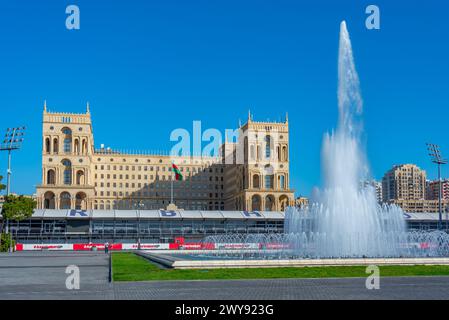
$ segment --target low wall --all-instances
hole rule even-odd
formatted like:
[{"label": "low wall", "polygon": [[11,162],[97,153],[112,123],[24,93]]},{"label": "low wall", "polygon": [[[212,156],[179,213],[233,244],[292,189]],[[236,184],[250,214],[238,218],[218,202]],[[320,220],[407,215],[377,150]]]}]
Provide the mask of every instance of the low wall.
[{"label": "low wall", "polygon": [[[140,243],[140,250],[167,250],[174,251],[179,250],[183,251],[187,250],[192,251],[223,250],[259,250],[260,246],[258,243],[247,243],[243,244],[235,243],[186,243],[182,244],[168,243]],[[99,250],[104,250],[104,243],[77,243],[73,244],[16,244],[16,251],[62,250],[67,251],[90,251],[94,247]],[[109,248],[111,250],[138,250],[138,243],[112,243]]]},{"label": "low wall", "polygon": [[[59,250],[64,251],[91,251],[95,248],[98,250],[104,250],[105,244],[94,243],[88,244],[84,243],[76,244],[16,244],[16,251],[35,251],[46,250],[55,251]],[[138,244],[134,244],[112,243],[109,248],[111,250],[138,250]],[[139,249],[146,250],[169,250],[169,244],[141,244]]]},{"label": "low wall", "polygon": [[366,258],[344,259],[303,259],[281,260],[191,260],[174,257],[167,255],[151,253],[145,253],[144,256],[149,259],[174,269],[203,269],[226,268],[262,268],[285,267],[301,267],[334,266],[363,266],[374,265],[378,266],[387,265],[449,265],[449,258]]}]

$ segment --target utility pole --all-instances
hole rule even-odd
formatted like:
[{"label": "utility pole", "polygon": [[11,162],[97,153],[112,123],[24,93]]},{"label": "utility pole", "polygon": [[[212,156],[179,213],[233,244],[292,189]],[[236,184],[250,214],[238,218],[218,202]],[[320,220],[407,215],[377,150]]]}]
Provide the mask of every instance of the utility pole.
[{"label": "utility pole", "polygon": [[441,230],[442,228],[442,190],[441,169],[441,165],[447,164],[448,162],[447,160],[443,158],[441,154],[439,145],[428,143],[427,144],[429,155],[433,163],[437,164],[438,168],[439,193],[439,216],[438,229]]}]

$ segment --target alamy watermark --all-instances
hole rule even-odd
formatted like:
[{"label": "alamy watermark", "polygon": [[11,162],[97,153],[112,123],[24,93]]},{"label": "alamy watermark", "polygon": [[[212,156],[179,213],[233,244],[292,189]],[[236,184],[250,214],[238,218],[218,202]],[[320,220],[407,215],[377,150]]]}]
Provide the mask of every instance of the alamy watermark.
[{"label": "alamy watermark", "polygon": [[213,128],[209,128],[203,131],[201,121],[193,121],[192,127],[192,131],[183,128],[179,128],[172,131],[170,135],[170,141],[175,143],[170,151],[170,155],[174,161],[181,159],[187,163],[192,160],[192,157],[200,157],[204,159],[217,159],[224,164],[262,164],[261,170],[273,171],[283,164],[280,163],[288,160],[288,133],[278,130],[275,125],[269,123],[265,124],[257,124],[262,127],[257,130],[244,130],[243,127],[236,129],[226,129],[224,135],[220,130]]},{"label": "alamy watermark", "polygon": [[[80,8],[76,5],[72,4],[67,6],[65,12],[68,15],[65,22],[67,30],[80,30]],[[365,13],[370,15],[365,19],[365,25],[368,30],[380,30],[380,8],[376,5],[370,5],[365,8]]]},{"label": "alamy watermark", "polygon": [[374,265],[369,265],[366,269],[365,273],[370,274],[367,278],[365,282],[366,289],[371,290],[379,290],[380,288],[380,270],[378,266]]},{"label": "alamy watermark", "polygon": [[78,6],[76,5],[70,5],[66,7],[66,11],[65,11],[68,15],[65,22],[66,28],[69,30],[79,30],[80,28],[80,10]]},{"label": "alamy watermark", "polygon": [[80,270],[78,266],[74,265],[70,265],[66,267],[65,273],[69,275],[67,277],[65,283],[67,290],[79,290],[80,288]]},{"label": "alamy watermark", "polygon": [[378,6],[374,5],[370,5],[366,8],[365,13],[370,15],[365,19],[365,25],[368,30],[379,30],[380,28],[380,10]]}]

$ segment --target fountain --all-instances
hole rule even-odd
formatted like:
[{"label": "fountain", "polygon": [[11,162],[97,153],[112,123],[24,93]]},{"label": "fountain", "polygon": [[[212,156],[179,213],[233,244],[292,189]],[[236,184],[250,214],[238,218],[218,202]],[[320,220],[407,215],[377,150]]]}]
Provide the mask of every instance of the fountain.
[{"label": "fountain", "polygon": [[[446,233],[438,231],[430,232],[407,232],[403,211],[395,205],[378,205],[374,188],[361,184],[368,178],[367,161],[361,147],[362,123],[361,119],[363,104],[359,86],[359,79],[355,66],[350,38],[345,21],[340,24],[338,71],[338,101],[339,117],[336,131],[324,136],[322,151],[322,162],[325,184],[317,202],[306,208],[291,208],[286,209],[284,235],[250,235],[246,237],[229,235],[208,237],[204,242],[225,243],[260,243],[260,250],[247,251],[247,258],[297,257],[302,258],[342,258],[365,257],[400,257],[445,256],[449,255],[449,237]],[[270,244],[279,246],[275,251],[268,248]],[[215,253],[219,255],[227,255],[225,251]]]},{"label": "fountain", "polygon": [[[362,123],[361,118],[363,106],[359,85],[359,79],[355,67],[350,38],[344,20],[340,27],[338,71],[338,100],[339,118],[337,128],[333,133],[324,135],[322,150],[322,162],[324,177],[324,187],[316,202],[307,207],[297,208],[291,207],[286,210],[284,230],[283,234],[232,234],[209,236],[204,239],[204,244],[215,244],[216,250],[194,253],[208,261],[207,265],[203,262],[172,259],[167,258],[169,266],[182,268],[231,266],[229,260],[234,260],[233,266],[285,266],[361,264],[449,264],[449,259],[436,257],[449,257],[449,235],[441,231],[407,231],[403,210],[395,205],[378,205],[374,188],[360,183],[368,177],[367,161],[361,147]],[[237,245],[242,249],[236,250]],[[233,249],[220,249],[228,247]]]},{"label": "fountain", "polygon": [[[396,256],[400,254],[399,250],[406,228],[402,210],[395,206],[380,206],[377,202],[374,189],[370,187],[363,187],[360,182],[367,179],[367,167],[365,157],[361,150],[360,141],[362,130],[361,116],[363,104],[360,92],[358,75],[355,67],[350,38],[344,20],[340,28],[340,34],[338,68],[338,99],[339,119],[336,131],[325,135],[322,150],[322,161],[325,185],[318,204],[314,204],[310,208],[302,209],[289,208],[286,213],[286,233],[303,234],[308,238],[314,238],[314,255],[330,257],[371,256]],[[300,252],[306,249],[299,243],[295,246],[295,250]]]}]

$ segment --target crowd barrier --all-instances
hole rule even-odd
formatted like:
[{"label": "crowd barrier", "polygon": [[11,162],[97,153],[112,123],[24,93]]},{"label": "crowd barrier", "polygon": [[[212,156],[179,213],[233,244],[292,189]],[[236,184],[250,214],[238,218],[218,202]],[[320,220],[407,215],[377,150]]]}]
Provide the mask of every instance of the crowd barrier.
[{"label": "crowd barrier", "polygon": [[[227,250],[225,249],[234,250],[257,249],[278,250],[286,249],[290,248],[287,244],[271,243],[198,243],[140,243],[140,250]],[[76,243],[74,244],[16,244],[15,249],[17,251],[35,251],[44,250],[55,251],[59,250],[64,251],[86,251],[105,250],[105,243]],[[113,243],[109,245],[109,250],[119,251],[122,250],[135,250],[139,249],[139,244],[135,243]],[[421,249],[427,249],[436,246],[428,243],[412,243],[406,245],[409,247],[413,247]]]},{"label": "crowd barrier", "polygon": [[[174,243],[153,243],[149,244],[145,243],[140,243],[140,250],[205,250],[244,249],[258,249],[262,248],[262,245],[257,243],[186,243],[182,244]],[[45,250],[54,251],[58,250],[65,251],[84,251],[105,250],[105,243],[76,243],[74,244],[16,244],[16,251],[34,251]],[[135,250],[139,249],[139,245],[136,243],[114,243],[109,245],[109,250],[113,250],[117,251],[124,250]],[[275,248],[279,249],[281,245],[274,244],[270,244],[265,247],[268,248]]]}]

